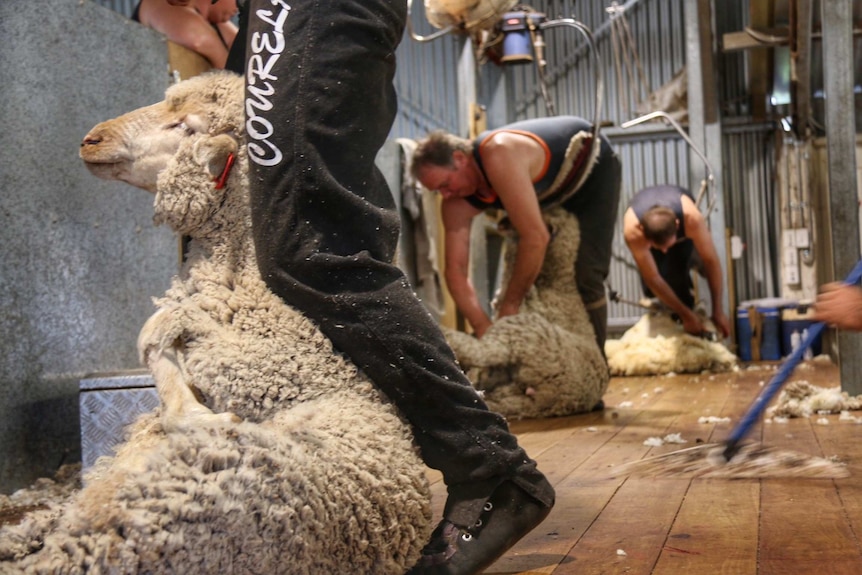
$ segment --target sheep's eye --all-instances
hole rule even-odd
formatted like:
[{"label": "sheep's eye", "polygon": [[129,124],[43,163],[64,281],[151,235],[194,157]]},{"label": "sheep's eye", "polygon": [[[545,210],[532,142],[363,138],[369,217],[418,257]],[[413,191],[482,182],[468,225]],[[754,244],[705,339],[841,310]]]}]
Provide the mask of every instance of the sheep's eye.
[{"label": "sheep's eye", "polygon": [[171,130],[175,129],[185,131],[189,136],[195,133],[191,127],[187,125],[185,121],[179,121],[168,124],[167,129]]}]

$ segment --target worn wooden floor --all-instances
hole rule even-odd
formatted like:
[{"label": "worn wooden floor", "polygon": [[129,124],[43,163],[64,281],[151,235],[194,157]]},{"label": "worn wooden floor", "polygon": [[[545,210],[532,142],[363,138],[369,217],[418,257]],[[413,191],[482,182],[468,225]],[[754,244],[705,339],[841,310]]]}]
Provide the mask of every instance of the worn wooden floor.
[{"label": "worn wooden floor", "polygon": [[[760,423],[748,437],[768,445],[819,456],[838,456],[849,463],[852,475],[846,479],[703,479],[609,478],[613,465],[695,445],[696,440],[722,441],[774,373],[776,364],[757,364],[729,374],[613,379],[605,397],[606,411],[558,419],[511,421],[511,429],[557,489],[557,503],[547,520],[514,547],[485,573],[495,574],[756,575],[862,575],[862,426],[838,420],[839,415],[827,415],[828,425],[815,423],[818,418],[792,419],[786,423]],[[807,362],[796,369],[789,381],[804,380],[822,387],[838,386],[838,369],[830,364]],[[643,440],[678,432],[689,443],[647,447]],[[438,517],[445,498],[445,487],[436,472],[429,472]],[[698,418],[711,415],[732,418],[730,423],[700,424]]]}]

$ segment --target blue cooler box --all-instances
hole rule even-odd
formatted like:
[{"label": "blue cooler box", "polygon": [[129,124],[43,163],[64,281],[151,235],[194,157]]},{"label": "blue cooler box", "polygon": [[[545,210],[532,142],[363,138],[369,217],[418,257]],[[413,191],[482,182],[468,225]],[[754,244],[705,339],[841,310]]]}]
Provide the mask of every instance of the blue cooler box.
[{"label": "blue cooler box", "polygon": [[[782,312],[785,308],[798,305],[795,301],[776,298],[768,298],[742,302],[737,309],[737,329],[738,355],[742,361],[762,360],[769,361],[776,361],[782,359]],[[757,323],[752,320],[752,313],[759,316],[761,328],[760,333],[755,333],[753,327]],[[760,342],[760,356],[756,358],[753,353],[753,342]]]}]

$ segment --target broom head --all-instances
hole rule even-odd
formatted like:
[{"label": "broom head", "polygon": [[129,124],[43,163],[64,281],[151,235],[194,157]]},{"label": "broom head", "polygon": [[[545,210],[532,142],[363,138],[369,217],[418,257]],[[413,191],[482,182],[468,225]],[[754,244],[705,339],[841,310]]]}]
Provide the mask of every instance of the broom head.
[{"label": "broom head", "polygon": [[613,473],[614,477],[629,475],[648,477],[713,478],[842,478],[850,475],[846,465],[834,460],[751,443],[743,444],[731,459],[727,460],[724,455],[726,443],[711,443],[650,457],[618,466]]}]

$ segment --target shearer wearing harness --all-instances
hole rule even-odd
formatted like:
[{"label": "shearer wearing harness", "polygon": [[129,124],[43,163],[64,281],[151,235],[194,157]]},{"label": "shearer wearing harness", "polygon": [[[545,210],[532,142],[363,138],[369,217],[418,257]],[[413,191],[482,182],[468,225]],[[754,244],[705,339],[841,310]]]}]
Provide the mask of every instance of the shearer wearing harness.
[{"label": "shearer wearing harness", "polygon": [[607,306],[604,283],[609,271],[613,233],[619,203],[621,179],[621,164],[607,139],[601,135],[597,146],[592,146],[593,132],[590,122],[575,116],[558,116],[521,121],[482,133],[473,141],[440,131],[434,131],[419,143],[413,156],[412,173],[424,186],[442,194],[442,218],[445,231],[445,279],[457,307],[470,323],[477,337],[481,337],[493,323],[481,306],[469,278],[470,229],[473,218],[488,208],[503,209],[519,237],[519,247],[512,276],[498,300],[496,313],[498,318],[516,314],[524,298],[540,272],[551,236],[541,216],[542,208],[562,200],[561,206],[578,217],[582,238],[573,268],[578,289],[587,308],[599,347],[603,352],[607,326]]},{"label": "shearer wearing harness", "polygon": [[647,297],[656,297],[678,316],[686,332],[697,335],[704,333],[704,324],[693,310],[695,303],[691,270],[695,269],[707,279],[712,299],[712,321],[723,337],[729,335],[729,324],[722,306],[722,275],[720,262],[703,215],[699,211],[689,190],[678,186],[662,185],[642,189],[632,197],[623,219],[624,238],[641,275],[643,288]]}]

